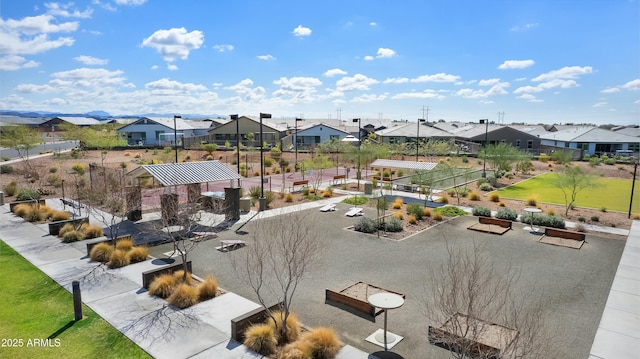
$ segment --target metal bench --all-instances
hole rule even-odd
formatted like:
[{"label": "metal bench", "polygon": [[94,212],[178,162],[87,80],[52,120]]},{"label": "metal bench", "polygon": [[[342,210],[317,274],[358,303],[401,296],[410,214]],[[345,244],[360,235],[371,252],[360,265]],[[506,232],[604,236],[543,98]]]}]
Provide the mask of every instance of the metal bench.
[{"label": "metal bench", "polygon": [[336,205],[334,204],[328,204],[320,208],[321,213],[322,212],[326,212],[335,211],[336,209]]},{"label": "metal bench", "polygon": [[349,211],[345,213],[345,216],[352,217],[358,216],[362,216],[363,215],[363,211],[362,208],[352,207]]}]

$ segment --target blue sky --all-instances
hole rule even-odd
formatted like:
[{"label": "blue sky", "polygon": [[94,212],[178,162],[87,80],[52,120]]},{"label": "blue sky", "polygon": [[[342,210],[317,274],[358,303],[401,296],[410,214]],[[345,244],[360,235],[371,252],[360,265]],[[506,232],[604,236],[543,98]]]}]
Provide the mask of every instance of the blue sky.
[{"label": "blue sky", "polygon": [[637,0],[532,0],[386,1],[382,0],[304,1],[220,1],[98,0],[55,3],[24,0],[0,2],[0,109],[75,112],[103,110],[113,115],[147,113],[226,115],[235,113],[256,116],[260,112],[271,113],[274,118],[304,117],[310,119],[343,118],[410,120],[428,116],[429,120],[472,121],[482,118],[498,120],[498,112],[504,112],[504,122],[553,123],[638,124],[640,120],[640,7]]}]

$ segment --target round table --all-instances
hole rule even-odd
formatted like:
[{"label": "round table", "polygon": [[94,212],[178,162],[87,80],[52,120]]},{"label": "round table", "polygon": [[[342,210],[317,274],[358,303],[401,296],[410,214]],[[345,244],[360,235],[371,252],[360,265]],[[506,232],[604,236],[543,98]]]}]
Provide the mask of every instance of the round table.
[{"label": "round table", "polygon": [[387,311],[390,309],[395,309],[401,307],[405,301],[403,297],[397,294],[393,293],[385,292],[380,293],[374,294],[368,297],[368,302],[372,305],[376,307],[381,308],[384,312],[384,329],[382,335],[377,335],[375,339],[379,342],[384,343],[385,349],[386,349],[387,344],[395,342],[396,338],[393,334],[387,334]]},{"label": "round table", "polygon": [[531,214],[530,226],[530,230],[537,233],[539,230],[539,228],[534,227],[533,222],[534,224],[534,218],[535,214],[543,213],[542,212],[542,210],[537,208],[525,208],[524,211]]}]

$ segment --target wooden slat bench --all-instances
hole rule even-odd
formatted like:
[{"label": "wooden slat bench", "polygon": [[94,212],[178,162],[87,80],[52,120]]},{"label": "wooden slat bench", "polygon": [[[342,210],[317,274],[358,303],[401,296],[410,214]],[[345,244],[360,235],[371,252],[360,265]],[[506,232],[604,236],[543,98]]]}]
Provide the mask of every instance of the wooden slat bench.
[{"label": "wooden slat bench", "polygon": [[585,243],[586,235],[583,233],[554,228],[545,227],[545,234],[541,237],[539,241],[546,244],[550,244],[560,246],[576,249],[581,249],[582,245]]},{"label": "wooden slat bench", "polygon": [[489,217],[480,216],[479,219],[479,223],[492,225],[496,225],[500,226],[504,228],[512,229],[512,221],[501,219]]},{"label": "wooden slat bench", "polygon": [[346,183],[346,175],[335,175],[337,176],[333,176],[332,183],[332,185],[335,185],[339,183],[343,184]]},{"label": "wooden slat bench", "polygon": [[300,190],[304,187],[308,187],[308,180],[302,180],[298,181],[294,181],[291,187],[290,188],[290,192],[296,192],[296,186],[301,186]]}]

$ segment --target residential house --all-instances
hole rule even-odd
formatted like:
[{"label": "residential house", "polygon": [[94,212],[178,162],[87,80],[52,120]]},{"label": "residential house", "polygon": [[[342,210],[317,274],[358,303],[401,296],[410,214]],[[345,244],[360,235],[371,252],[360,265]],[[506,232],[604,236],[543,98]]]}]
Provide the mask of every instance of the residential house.
[{"label": "residential house", "polygon": [[[240,116],[237,121],[233,120],[209,130],[206,139],[207,143],[214,143],[220,146],[224,146],[228,141],[231,146],[236,146],[238,133],[240,136],[240,143],[246,146],[256,147],[260,147],[260,133],[261,131],[260,120],[249,116]],[[287,126],[263,119],[262,122],[262,131],[263,141],[270,146],[274,146],[279,143],[282,137],[286,136],[287,132]]]},{"label": "residential house", "polygon": [[591,126],[573,126],[552,132],[548,132],[540,133],[541,144],[550,146],[581,149],[586,154],[615,154],[616,151],[631,151],[637,153],[640,148],[640,138],[617,132]]},{"label": "residential house", "polygon": [[127,139],[129,145],[167,146],[177,145],[181,146],[183,138],[194,136],[195,131],[193,127],[184,120],[180,118],[155,118],[143,117],[134,122],[117,129],[120,136]]},{"label": "residential house", "polygon": [[297,149],[307,149],[312,148],[323,142],[329,141],[334,138],[340,140],[351,134],[346,131],[329,125],[325,123],[313,123],[304,126],[300,126],[299,125],[297,135],[295,131],[282,138],[282,149],[287,150],[295,149],[294,143],[297,139]]}]

